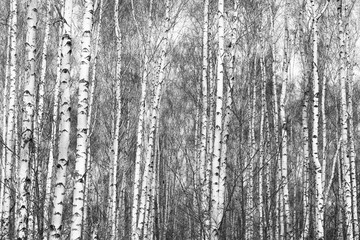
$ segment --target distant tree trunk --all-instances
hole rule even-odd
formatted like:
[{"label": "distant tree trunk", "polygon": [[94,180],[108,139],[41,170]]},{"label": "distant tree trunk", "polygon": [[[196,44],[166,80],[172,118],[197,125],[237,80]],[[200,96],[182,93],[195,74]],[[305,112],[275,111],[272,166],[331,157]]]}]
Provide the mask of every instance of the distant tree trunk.
[{"label": "distant tree trunk", "polygon": [[[62,37],[61,64],[60,88],[61,92],[60,113],[59,140],[58,149],[59,147],[58,161],[56,167],[56,180],[52,216],[50,230],[50,240],[62,239],[62,222],[64,203],[66,180],[66,170],[68,163],[68,152],[70,137],[70,88],[69,84],[70,76],[70,61],[72,41],[70,36],[71,30],[69,23],[71,22],[72,12],[72,0],[65,0],[64,4],[64,18],[66,22],[64,24]],[[55,100],[56,102],[56,95]]]},{"label": "distant tree trunk", "polygon": [[9,240],[11,236],[10,228],[11,214],[12,191],[11,187],[13,180],[11,173],[12,173],[12,168],[13,160],[15,155],[13,151],[14,145],[14,132],[15,110],[16,93],[17,59],[16,46],[17,48],[17,42],[16,38],[17,34],[17,0],[11,0],[10,3],[10,43],[9,47],[10,47],[9,85],[8,116],[6,131],[6,140],[5,161],[4,182],[3,184],[4,188],[4,192],[2,206],[2,219],[1,217],[2,225],[2,231],[5,240]]},{"label": "distant tree trunk", "polygon": [[221,205],[221,202],[224,197],[223,194],[225,194],[225,186],[223,185],[220,186],[220,174],[224,171],[221,160],[221,148],[222,136],[221,136],[223,128],[222,126],[223,122],[223,100],[224,70],[224,42],[225,38],[224,31],[225,26],[224,23],[224,0],[219,0],[218,5],[218,15],[219,19],[218,26],[218,40],[219,48],[217,58],[217,63],[216,104],[215,126],[214,149],[212,161],[213,164],[212,169],[212,176],[211,199],[211,239],[218,239],[219,237],[220,224],[222,219],[224,210]]},{"label": "distant tree trunk", "polygon": [[170,0],[166,0],[166,7],[165,20],[166,24],[165,29],[163,40],[163,46],[161,52],[158,81],[156,84],[151,112],[151,120],[149,128],[148,148],[146,153],[144,174],[143,179],[139,210],[139,218],[137,226],[136,233],[133,233],[133,239],[141,239],[142,232],[144,228],[145,220],[146,202],[150,201],[149,196],[148,198],[151,185],[152,178],[152,174],[154,170],[154,140],[160,105],[160,100],[165,76],[166,60],[168,44],[170,25]]},{"label": "distant tree trunk", "polygon": [[256,52],[254,55],[253,75],[250,74],[251,68],[249,67],[248,71],[251,78],[251,83],[249,79],[248,91],[249,101],[249,107],[248,111],[250,116],[249,117],[249,131],[248,135],[249,157],[248,155],[247,160],[246,169],[247,167],[246,176],[247,181],[246,192],[246,199],[245,222],[245,239],[253,239],[254,235],[254,198],[253,194],[254,184],[254,161],[256,153],[255,129],[256,95],[256,67],[257,69],[256,62]]},{"label": "distant tree trunk", "polygon": [[34,213],[29,211],[28,205],[28,201],[31,194],[29,190],[33,179],[30,179],[29,170],[30,172],[32,150],[33,146],[33,127],[34,119],[35,101],[36,53],[36,40],[37,18],[37,0],[30,0],[27,5],[27,28],[25,48],[26,52],[25,84],[23,97],[22,118],[21,145],[19,171],[19,202],[17,212],[16,220],[18,239],[27,239],[28,236],[34,234],[28,230],[28,219],[31,218]]},{"label": "distant tree trunk", "polygon": [[265,211],[264,210],[263,184],[264,176],[264,172],[266,171],[265,158],[265,139],[266,135],[264,133],[265,118],[266,104],[266,85],[267,81],[266,76],[265,61],[264,57],[265,53],[265,47],[263,42],[262,45],[262,50],[260,60],[261,82],[261,99],[260,128],[259,132],[260,138],[259,145],[260,143],[259,158],[259,173],[258,192],[259,192],[258,196],[259,202],[258,206],[259,218],[259,231],[260,239],[263,239],[266,235],[264,225],[265,220],[264,215]]}]

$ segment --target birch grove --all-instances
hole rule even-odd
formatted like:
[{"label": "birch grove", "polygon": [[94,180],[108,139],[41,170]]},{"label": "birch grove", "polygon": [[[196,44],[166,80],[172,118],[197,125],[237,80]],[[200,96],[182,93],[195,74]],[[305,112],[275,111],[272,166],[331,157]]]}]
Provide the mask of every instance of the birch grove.
[{"label": "birch grove", "polygon": [[226,1],[222,0],[94,1],[7,0],[0,3],[2,36],[0,40],[1,143],[0,162],[0,239],[130,239],[134,240],[197,239],[211,240],[230,239],[287,239],[359,239],[358,189],[359,183],[359,122],[360,2],[351,0],[312,0]]}]

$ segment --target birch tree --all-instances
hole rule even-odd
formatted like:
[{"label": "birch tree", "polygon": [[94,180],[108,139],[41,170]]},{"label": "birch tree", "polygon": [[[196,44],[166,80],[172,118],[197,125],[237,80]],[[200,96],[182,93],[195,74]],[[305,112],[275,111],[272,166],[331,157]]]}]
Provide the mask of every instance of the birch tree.
[{"label": "birch tree", "polygon": [[[137,222],[139,210],[139,203],[140,195],[139,191],[141,186],[141,176],[140,169],[142,161],[142,153],[144,149],[144,132],[143,134],[144,126],[146,95],[148,80],[150,63],[149,61],[151,36],[152,18],[152,12],[153,0],[150,0],[149,11],[149,15],[147,23],[147,32],[146,41],[142,44],[144,44],[144,69],[142,75],[141,89],[140,104],[140,109],[138,122],[137,129],[137,135],[136,152],[135,161],[134,180],[133,195],[132,218],[132,239],[135,235],[137,226]],[[132,2],[133,16],[135,19],[135,13],[133,1]]]},{"label": "birch tree", "polygon": [[[201,188],[201,209],[205,214],[208,210],[208,198],[207,194],[208,182],[206,178],[206,168],[207,164],[206,157],[208,130],[208,119],[207,115],[208,107],[208,62],[209,62],[208,55],[208,48],[209,42],[208,38],[209,24],[209,0],[204,0],[203,20],[204,18],[203,28],[202,55],[202,78],[201,82],[202,90],[202,112],[201,116],[200,153],[200,166],[199,181]],[[208,235],[206,232],[204,236]]]},{"label": "birch tree", "polygon": [[338,0],[338,25],[339,33],[338,33],[340,49],[339,52],[340,63],[339,70],[339,75],[341,94],[341,115],[340,119],[341,129],[341,151],[342,183],[344,202],[345,219],[344,226],[346,234],[346,239],[353,239],[352,211],[351,182],[350,172],[351,172],[350,162],[347,150],[348,142],[348,116],[346,88],[346,73],[347,71],[346,66],[346,62],[345,35],[343,22],[345,14],[343,5],[342,0]]},{"label": "birch tree", "polygon": [[[10,55],[11,33],[11,24],[12,18],[11,13],[7,21],[8,27],[7,32],[8,36],[7,37],[6,54],[5,77],[4,82],[2,102],[2,107],[3,111],[2,118],[2,141],[6,143],[6,137],[7,131],[6,133],[7,125],[6,127],[7,122],[8,104],[8,90],[10,70]],[[0,165],[1,169],[0,172],[1,176],[0,189],[0,218],[2,219],[2,211],[4,192],[5,185],[4,184],[5,179],[6,149],[5,145],[3,145],[1,149],[1,156]],[[2,228],[2,220],[0,222],[0,228]]]},{"label": "birch tree", "polygon": [[121,31],[119,23],[119,0],[116,0],[115,4],[114,15],[115,26],[116,42],[116,50],[117,54],[116,59],[116,107],[115,126],[115,130],[113,134],[113,146],[112,153],[113,151],[112,167],[113,169],[111,178],[112,184],[110,191],[112,193],[111,200],[111,221],[110,219],[111,228],[110,239],[116,239],[117,229],[117,225],[116,221],[117,215],[117,184],[118,180],[117,177],[117,173],[119,157],[118,152],[119,154],[119,139],[120,131],[121,109],[121,66],[122,40]]},{"label": "birch tree", "polygon": [[217,61],[216,102],[215,132],[214,141],[214,149],[212,161],[212,176],[211,199],[211,239],[219,239],[219,231],[221,220],[223,216],[223,206],[221,206],[221,202],[224,197],[225,191],[223,188],[225,188],[224,184],[220,185],[220,176],[225,170],[221,160],[221,149],[222,135],[223,126],[222,128],[223,120],[223,103],[224,61],[224,26],[224,0],[219,0],[218,5],[218,42],[219,48],[217,57]]},{"label": "birch tree", "polygon": [[[59,94],[60,90],[61,68],[61,62],[62,42],[60,38],[58,42],[57,63],[57,67],[55,84],[54,93],[54,101],[52,114],[51,129],[49,145],[49,154],[47,164],[46,178],[45,182],[44,197],[44,211],[43,224],[43,228],[45,232],[45,239],[49,238],[48,237],[48,226],[50,225],[50,221],[51,197],[51,186],[53,178],[54,156],[54,151],[56,143],[55,143],[57,132],[57,126],[59,107]],[[62,34],[63,26],[63,22],[59,22],[59,36],[63,35]],[[62,7],[60,11],[62,14],[64,10],[64,4],[63,0],[61,0],[60,3]]]},{"label": "birch tree", "polygon": [[63,16],[66,22],[64,22],[63,32],[61,41],[62,43],[61,58],[60,95],[61,93],[60,107],[59,143],[58,146],[59,150],[58,157],[58,161],[56,165],[56,180],[55,185],[53,207],[50,230],[50,239],[61,239],[63,226],[62,224],[65,192],[66,180],[66,170],[68,163],[68,152],[70,137],[70,89],[69,85],[70,75],[70,59],[72,47],[71,30],[70,24],[72,15],[72,0],[65,0],[64,5],[64,14]]},{"label": "birch tree", "polygon": [[26,53],[25,84],[23,96],[22,119],[21,145],[19,171],[19,202],[17,205],[17,233],[18,239],[27,239],[27,237],[33,233],[28,230],[28,218],[34,213],[29,211],[28,202],[30,194],[29,190],[33,179],[31,179],[29,174],[31,163],[31,158],[33,135],[33,130],[35,103],[35,81],[36,75],[35,70],[36,56],[36,40],[37,18],[37,0],[30,0],[27,5],[27,30],[25,47]]},{"label": "birch tree", "polygon": [[1,218],[2,224],[2,234],[6,240],[10,239],[11,235],[10,230],[11,203],[12,199],[11,191],[12,179],[12,166],[14,155],[13,151],[15,142],[14,141],[14,129],[15,113],[16,87],[17,65],[17,54],[16,50],[17,44],[17,0],[11,0],[10,3],[10,41],[9,48],[10,48],[9,85],[8,115],[6,131],[7,131],[6,136],[5,143],[6,141],[5,160],[4,182],[3,185],[4,187],[2,199],[2,214]]},{"label": "birch tree", "polygon": [[89,83],[90,61],[91,57],[91,36],[93,16],[93,4],[92,0],[87,0],[85,3],[85,12],[83,20],[82,50],[81,55],[80,78],[79,77],[78,102],[77,127],[77,140],[75,170],[75,179],[73,198],[72,219],[70,239],[75,240],[81,239],[82,227],[82,219],[84,203],[84,194],[85,184],[84,177],[86,173],[86,166],[88,127],[88,96],[89,91],[88,87]]},{"label": "birch tree", "polygon": [[92,67],[92,74],[91,74],[89,102],[87,126],[88,131],[87,132],[87,157],[86,168],[87,168],[85,188],[84,195],[84,203],[83,222],[84,226],[83,230],[83,234],[87,234],[88,230],[87,218],[88,214],[88,207],[90,199],[89,192],[92,196],[93,188],[91,184],[92,171],[93,173],[92,167],[93,167],[91,151],[91,139],[90,139],[93,129],[91,125],[95,119],[93,117],[94,101],[96,85],[97,81],[96,76],[97,78],[97,63],[98,65],[100,38],[101,40],[100,33],[102,20],[104,0],[100,0],[99,7],[99,13],[98,24],[96,30],[94,48],[94,55]]}]

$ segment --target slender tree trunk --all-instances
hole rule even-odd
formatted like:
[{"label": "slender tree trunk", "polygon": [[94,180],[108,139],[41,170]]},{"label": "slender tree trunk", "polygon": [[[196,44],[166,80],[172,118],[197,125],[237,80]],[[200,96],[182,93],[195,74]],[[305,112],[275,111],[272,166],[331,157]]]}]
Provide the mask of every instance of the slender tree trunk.
[{"label": "slender tree trunk", "polygon": [[97,63],[99,51],[99,45],[101,37],[100,36],[100,32],[102,20],[104,0],[100,0],[99,7],[99,18],[95,36],[95,45],[93,65],[90,86],[89,105],[88,114],[87,127],[88,131],[87,142],[87,154],[86,179],[84,197],[83,226],[84,224],[83,230],[83,237],[87,237],[85,234],[89,233],[87,221],[88,213],[87,211],[90,199],[89,193],[91,194],[93,191],[91,183],[92,171],[91,143],[91,139],[90,139],[92,131],[91,125],[93,120],[94,122],[93,116],[94,100],[96,85],[97,67]]},{"label": "slender tree trunk", "polygon": [[[143,134],[144,125],[146,92],[148,79],[150,62],[149,61],[149,52],[151,36],[152,16],[152,8],[153,0],[150,0],[149,16],[148,23],[148,33],[146,42],[144,44],[144,67],[142,80],[141,85],[140,109],[137,130],[137,139],[136,150],[135,163],[133,191],[132,221],[132,225],[131,229],[132,233],[132,240],[136,236],[137,222],[139,214],[139,203],[140,193],[139,193],[141,181],[141,172],[142,154],[144,147],[144,139],[143,141],[144,133]],[[134,18],[136,14],[133,12]],[[134,12],[134,6],[132,6],[133,10]]]},{"label": "slender tree trunk", "polygon": [[215,79],[213,71],[214,67],[212,63],[212,52],[210,49],[209,54],[209,103],[208,107],[209,115],[208,124],[207,151],[205,171],[204,194],[206,197],[205,202],[206,200],[207,208],[203,210],[205,211],[204,230],[205,239],[210,238],[211,231],[210,233],[210,211],[211,203],[210,205],[211,192],[210,185],[211,181],[212,167],[212,161],[214,145],[214,134],[215,102]]},{"label": "slender tree trunk", "polygon": [[[221,133],[221,148],[220,155],[221,157],[220,162],[219,189],[219,211],[222,216],[221,219],[225,214],[226,207],[225,202],[226,180],[227,175],[226,171],[227,159],[227,146],[230,132],[229,127],[230,129],[230,123],[232,116],[232,107],[233,103],[232,101],[233,97],[232,95],[235,78],[235,58],[236,36],[237,14],[236,15],[237,7],[237,1],[234,1],[234,6],[233,6],[235,14],[233,17],[232,22],[233,26],[231,26],[231,42],[229,67],[230,71],[229,85],[227,87],[226,92],[225,107],[224,114],[225,114],[223,122],[223,129]],[[222,61],[223,68],[225,67],[225,63]],[[221,72],[219,76],[221,77]],[[224,58],[221,60],[224,61]]]},{"label": "slender tree trunk", "polygon": [[281,168],[280,164],[279,147],[279,117],[278,98],[277,87],[276,72],[277,64],[276,43],[275,28],[273,8],[269,8],[271,9],[270,17],[271,23],[271,40],[272,62],[272,81],[273,103],[273,108],[274,110],[273,115],[273,119],[275,142],[275,149],[274,164],[277,165],[277,169],[275,189],[276,194],[274,217],[273,215],[274,223],[273,222],[274,229],[274,239],[281,239],[281,235],[280,231],[281,229],[281,225],[280,220],[282,217],[280,213],[280,197],[281,193],[280,188],[281,181],[280,176]]},{"label": "slender tree trunk", "polygon": [[264,215],[265,211],[264,210],[263,185],[265,162],[265,139],[264,128],[265,122],[266,94],[265,96],[266,90],[266,84],[267,80],[266,78],[265,61],[264,57],[265,53],[265,47],[263,42],[262,45],[262,51],[260,59],[261,83],[262,81],[261,88],[261,108],[260,125],[260,129],[259,136],[260,134],[259,166],[259,176],[258,189],[259,193],[258,196],[259,202],[258,206],[259,218],[259,234],[261,240],[266,236],[264,225],[265,220]]},{"label": "slender tree trunk", "polygon": [[212,177],[211,200],[211,239],[218,239],[220,234],[219,232],[220,228],[221,221],[223,217],[223,209],[221,205],[225,194],[224,185],[220,185],[220,174],[226,169],[223,169],[221,158],[221,148],[223,125],[223,100],[224,70],[224,42],[225,38],[224,31],[224,0],[219,0],[218,5],[218,15],[219,19],[218,26],[218,40],[219,48],[217,58],[217,79],[216,88],[217,86],[216,95],[216,108],[214,145],[214,149],[212,161],[213,164],[212,169]]},{"label": "slender tree trunk", "polygon": [[[204,7],[203,16],[204,20],[203,29],[203,37],[202,76],[202,80],[201,84],[202,88],[202,108],[201,121],[200,158],[200,166],[199,173],[200,177],[201,197],[201,213],[206,213],[208,209],[209,205],[207,200],[209,196],[206,195],[208,186],[206,178],[207,158],[206,159],[207,153],[208,121],[208,74],[208,69],[209,61],[208,57],[209,49],[208,50],[209,44],[209,0],[204,0]],[[206,235],[205,231],[202,235]],[[203,216],[206,218],[206,215]]]},{"label": "slender tree trunk", "polygon": [[[348,70],[347,82],[348,86],[347,104],[348,110],[348,133],[349,149],[350,171],[351,186],[352,198],[352,215],[353,219],[352,219],[354,239],[359,239],[358,213],[357,202],[357,197],[356,166],[356,156],[354,140],[355,138],[354,134],[353,111],[353,76],[354,76],[352,63],[350,61],[350,51],[349,47],[350,41],[350,32],[348,20],[345,25],[346,47],[346,59],[347,63],[346,63]],[[345,12],[348,14],[348,11]]]},{"label": "slender tree trunk", "polygon": [[339,73],[341,93],[341,138],[342,140],[341,151],[342,165],[341,163],[342,171],[342,183],[344,202],[345,219],[344,226],[346,230],[346,239],[353,239],[352,210],[351,182],[351,169],[350,162],[347,149],[348,145],[348,114],[346,90],[346,80],[347,76],[346,57],[345,40],[346,42],[344,31],[343,22],[345,14],[343,10],[343,5],[341,0],[338,0],[338,22],[339,28],[340,58],[340,64]]},{"label": "slender tree trunk", "polygon": [[28,205],[28,201],[31,194],[29,190],[33,180],[30,177],[29,170],[30,172],[32,150],[34,113],[35,107],[35,99],[36,55],[36,40],[37,18],[37,0],[32,0],[28,2],[27,9],[27,30],[25,47],[26,51],[26,63],[27,67],[25,69],[25,87],[23,96],[22,119],[21,146],[19,170],[19,203],[18,205],[16,222],[18,239],[27,239],[27,237],[33,233],[29,231],[27,224],[28,219],[31,218],[34,213],[29,211]]},{"label": "slender tree trunk", "polygon": [[119,139],[120,131],[121,109],[122,104],[121,101],[121,62],[122,40],[121,31],[119,23],[119,0],[116,0],[115,4],[114,15],[115,26],[116,42],[116,49],[117,53],[116,64],[116,108],[115,127],[115,131],[113,137],[113,144],[112,155],[113,153],[112,165],[113,169],[111,179],[112,177],[112,183],[110,191],[112,195],[111,196],[111,204],[110,225],[111,231],[110,239],[112,240],[116,239],[116,229],[117,224],[116,220],[117,214],[117,185],[118,179],[117,179],[119,155]]},{"label": "slender tree trunk", "polygon": [[[52,115],[51,130],[49,145],[49,155],[47,165],[46,181],[45,185],[44,194],[44,206],[43,229],[45,233],[44,239],[48,239],[49,234],[48,233],[50,223],[51,193],[51,185],[53,178],[54,153],[56,142],[57,127],[59,104],[60,81],[61,79],[61,58],[62,46],[62,42],[59,38],[58,46],[57,67],[57,75],[55,83],[54,94],[54,103]],[[60,23],[59,28],[59,36],[61,36],[63,31],[63,25],[64,24]],[[61,11],[63,14],[64,10],[63,1],[61,0],[60,3],[62,6]]]},{"label": "slender tree trunk", "polygon": [[[284,235],[283,236],[284,239],[292,239],[292,229],[290,221],[290,212],[289,193],[288,186],[289,188],[288,175],[288,152],[287,148],[288,140],[286,113],[285,111],[286,99],[287,86],[289,75],[289,42],[288,21],[288,17],[286,12],[285,15],[285,29],[284,48],[283,63],[282,67],[283,73],[283,79],[280,97],[280,110],[281,132],[281,169],[281,186],[280,190],[282,195],[280,203],[281,208],[282,208],[281,212],[283,212],[282,223],[284,231],[282,231]],[[286,3],[285,12],[287,11],[287,1]]]},{"label": "slender tree trunk", "polygon": [[16,40],[17,32],[17,0],[11,0],[10,3],[10,46],[9,44],[10,50],[9,82],[10,86],[9,90],[8,111],[8,120],[6,130],[6,142],[5,161],[4,182],[3,184],[4,188],[4,192],[2,206],[2,228],[1,232],[5,240],[9,240],[11,236],[10,230],[11,212],[11,207],[12,197],[11,186],[13,182],[11,172],[12,174],[12,167],[14,156],[15,156],[13,151],[14,145],[14,127],[15,115],[16,87],[16,83],[17,69],[16,65],[17,61],[17,55],[16,51],[17,39]]},{"label": "slender tree trunk", "polygon": [[[6,56],[5,75],[2,100],[3,113],[2,116],[2,139],[3,143],[6,143],[7,127],[8,102],[8,89],[10,73],[10,62],[11,34],[11,30],[12,12],[7,20],[8,28],[7,37]],[[0,229],[2,229],[2,225],[3,223],[2,218],[3,210],[2,208],[3,204],[4,190],[6,186],[4,185],[5,179],[5,175],[6,153],[6,145],[2,143],[1,152],[0,168],[1,173],[0,192]],[[2,231],[0,231],[0,235],[3,236]],[[10,11],[11,13],[11,8]]]},{"label": "slender tree trunk", "polygon": [[80,240],[82,231],[82,219],[84,203],[84,192],[85,184],[84,179],[86,172],[86,160],[88,129],[88,101],[89,91],[88,87],[89,83],[90,61],[91,57],[91,36],[93,17],[93,0],[85,0],[85,11],[83,21],[83,27],[81,61],[79,81],[78,98],[77,130],[77,140],[74,179],[75,182],[74,187],[73,197],[72,218],[70,240]]},{"label": "slender tree trunk", "polygon": [[[70,34],[71,30],[69,23],[71,22],[72,12],[72,0],[65,0],[64,13],[64,18],[66,22],[64,24],[62,38],[61,62],[60,89],[61,94],[60,107],[59,143],[58,146],[59,149],[58,160],[56,167],[56,180],[52,216],[50,230],[50,240],[61,239],[62,235],[61,231],[63,227],[62,222],[64,203],[66,180],[66,170],[68,163],[68,152],[70,137],[70,88],[69,84],[70,78],[70,61],[72,41]],[[56,95],[55,100],[56,102]]]}]

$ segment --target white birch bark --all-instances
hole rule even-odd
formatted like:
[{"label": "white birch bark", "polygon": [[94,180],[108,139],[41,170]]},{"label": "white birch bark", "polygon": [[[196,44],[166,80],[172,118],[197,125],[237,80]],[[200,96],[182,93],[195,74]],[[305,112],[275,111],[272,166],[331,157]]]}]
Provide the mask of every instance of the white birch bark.
[{"label": "white birch bark", "polygon": [[223,96],[224,74],[224,42],[225,38],[224,31],[224,0],[219,0],[218,5],[218,46],[219,46],[217,58],[217,79],[216,88],[217,86],[216,95],[216,107],[214,146],[214,150],[212,160],[212,176],[211,199],[211,239],[219,239],[219,231],[220,225],[223,215],[223,210],[221,204],[222,199],[224,198],[223,194],[225,194],[224,185],[220,186],[220,176],[222,167],[221,156],[221,148],[223,125]]},{"label": "white birch bark", "polygon": [[[346,63],[348,70],[347,82],[348,88],[347,102],[348,112],[348,133],[349,149],[350,171],[351,188],[352,198],[352,219],[354,239],[359,239],[358,213],[357,200],[357,196],[356,167],[356,156],[354,140],[355,140],[354,132],[353,109],[353,77],[354,75],[353,70],[353,66],[350,59],[350,51],[349,47],[350,43],[350,38],[349,19],[345,25],[345,30],[346,42],[345,46],[346,52],[346,59],[347,63]],[[345,10],[348,16],[348,5]]]},{"label": "white birch bark", "polygon": [[281,171],[279,151],[279,117],[278,98],[277,87],[276,72],[277,64],[276,44],[275,29],[274,14],[274,10],[270,7],[271,11],[270,15],[271,27],[271,41],[272,63],[272,81],[273,103],[273,118],[275,145],[275,149],[274,164],[278,166],[278,172],[276,178],[276,205],[274,215],[274,237],[276,239],[280,239],[280,232],[281,226],[280,220],[281,216],[280,211],[280,186],[281,182],[280,175]]},{"label": "white birch bark", "polygon": [[318,27],[318,18],[316,15],[317,6],[315,4],[314,0],[310,0],[313,15],[312,18],[312,24],[313,46],[313,59],[312,63],[313,75],[313,118],[312,149],[312,158],[314,162],[315,170],[315,178],[316,194],[315,198],[316,206],[315,211],[316,231],[316,235],[317,239],[324,239],[324,209],[323,194],[322,167],[319,158],[318,140],[319,134],[319,95],[320,97],[319,88],[318,63],[318,40],[319,36]]},{"label": "white birch bark", "polygon": [[264,212],[265,214],[264,208],[263,187],[263,183],[265,163],[265,136],[264,132],[266,104],[266,96],[265,94],[266,90],[266,86],[267,78],[266,80],[265,58],[264,60],[265,48],[264,43],[262,43],[262,51],[260,59],[261,82],[261,105],[260,128],[260,138],[259,145],[260,143],[259,158],[259,173],[258,192],[259,192],[258,196],[259,202],[258,206],[259,218],[259,235],[262,240],[265,235],[264,220]]},{"label": "white birch bark", "polygon": [[5,143],[6,141],[5,160],[4,182],[3,184],[4,188],[3,192],[2,213],[2,227],[1,231],[3,235],[5,240],[10,240],[10,230],[11,204],[12,198],[11,194],[12,172],[12,163],[14,156],[13,150],[15,142],[14,141],[14,130],[15,112],[16,90],[16,83],[17,69],[16,65],[17,61],[17,54],[16,50],[17,40],[16,38],[17,34],[17,0],[11,0],[10,3],[10,46],[9,79],[9,89],[8,112],[8,117],[6,131],[6,136]]},{"label": "white birch bark", "polygon": [[84,203],[84,193],[85,183],[84,179],[86,172],[86,160],[88,129],[88,101],[89,91],[88,87],[89,83],[90,63],[91,55],[91,36],[93,17],[93,0],[86,0],[84,4],[85,6],[85,11],[83,19],[83,26],[81,60],[79,81],[78,98],[77,130],[77,137],[76,154],[74,178],[75,181],[73,194],[73,201],[70,240],[80,240],[82,231],[82,219]]},{"label": "white birch bark", "polygon": [[101,26],[102,20],[104,0],[100,0],[99,7],[99,16],[98,23],[95,36],[95,45],[93,65],[90,86],[89,105],[88,114],[87,127],[88,131],[87,142],[87,158],[86,156],[87,161],[86,166],[87,170],[84,197],[84,202],[83,223],[84,227],[83,228],[83,234],[86,234],[88,231],[87,216],[87,212],[88,206],[90,199],[89,192],[91,193],[90,189],[91,187],[92,168],[91,145],[91,139],[90,139],[92,131],[91,125],[93,120],[92,114],[94,105],[94,98],[96,86],[97,64],[99,48],[100,38],[101,40],[100,33]]},{"label": "white birch bark", "polygon": [[119,0],[116,0],[115,3],[114,13],[114,17],[116,40],[116,50],[117,54],[116,61],[116,96],[116,106],[115,127],[115,131],[113,137],[113,147],[112,152],[113,156],[112,163],[112,167],[113,169],[111,179],[112,177],[112,183],[110,191],[112,195],[111,196],[111,202],[110,227],[110,239],[112,240],[116,239],[117,232],[116,231],[117,222],[116,221],[118,208],[117,207],[117,172],[119,157],[119,139],[120,131],[121,109],[121,63],[122,39],[120,26],[119,23]]},{"label": "white birch bark", "polygon": [[[10,70],[10,64],[11,32],[11,23],[12,19],[11,8],[10,10],[10,15],[7,22],[8,26],[7,38],[6,55],[5,75],[2,100],[2,112],[3,110],[2,119],[2,139],[3,143],[7,143],[6,142],[7,126],[8,100],[8,90]],[[5,144],[3,144],[1,148],[1,152],[0,169],[1,173],[0,192],[0,229],[2,229],[2,211],[4,192],[5,184],[4,186],[5,179],[5,175],[6,153],[6,148]],[[2,232],[0,231],[0,232],[2,236]]]},{"label": "white birch bark", "polygon": [[345,217],[344,226],[346,230],[346,239],[353,239],[352,210],[351,182],[351,169],[350,162],[348,154],[348,123],[347,125],[348,117],[347,101],[346,88],[346,80],[347,76],[346,57],[345,36],[343,23],[345,14],[343,10],[343,5],[341,0],[338,0],[338,14],[339,36],[339,40],[340,50],[339,54],[340,60],[339,76],[340,80],[341,98],[341,116],[340,120],[341,124],[341,153],[342,165],[341,163],[342,171],[342,188],[344,200],[344,205]]},{"label": "white birch bark", "polygon": [[[70,89],[69,85],[70,77],[70,66],[71,46],[72,42],[71,35],[71,28],[70,26],[72,14],[72,0],[65,0],[64,4],[64,13],[63,15],[66,22],[64,23],[61,44],[62,42],[61,57],[61,61],[60,90],[61,94],[60,105],[60,115],[59,138],[58,149],[59,147],[58,161],[56,167],[56,179],[53,205],[54,203],[52,214],[50,230],[50,240],[61,239],[63,226],[62,222],[64,203],[66,180],[66,170],[68,163],[68,152],[70,137]],[[56,102],[56,95],[55,100]]]},{"label": "white birch bark", "polygon": [[33,135],[33,128],[35,104],[35,99],[36,57],[36,40],[37,18],[37,0],[30,0],[27,5],[27,28],[25,48],[26,52],[26,57],[25,80],[23,97],[22,118],[21,146],[20,155],[20,160],[18,177],[19,185],[19,200],[16,219],[17,235],[19,240],[22,239],[27,239],[28,236],[33,234],[29,231],[28,221],[34,213],[29,211],[29,206],[28,201],[31,194],[29,190],[33,179],[30,178],[30,171]]},{"label": "white birch bark", "polygon": [[207,205],[205,210],[204,231],[205,238],[210,238],[211,233],[210,224],[211,224],[210,219],[210,209],[211,203],[210,205],[211,193],[210,186],[212,170],[212,164],[214,141],[214,134],[215,104],[215,84],[214,67],[212,61],[212,52],[210,49],[209,54],[209,104],[208,108],[209,113],[208,126],[207,149],[206,163],[205,168],[204,194],[207,198],[205,200]]},{"label": "white birch bark", "polygon": [[[225,114],[224,118],[223,129],[221,137],[222,138],[220,155],[221,157],[219,181],[219,211],[221,211],[221,215],[224,215],[225,207],[225,203],[226,179],[227,173],[226,175],[227,155],[227,147],[229,136],[229,129],[230,123],[232,116],[232,107],[233,103],[232,101],[233,97],[232,95],[235,78],[235,69],[236,63],[235,59],[236,49],[235,50],[237,37],[236,35],[237,17],[237,1],[234,1],[234,7],[233,5],[234,12],[234,16],[232,16],[231,37],[231,45],[229,51],[230,51],[229,68],[230,72],[229,85],[227,86],[226,93]],[[223,67],[225,65],[223,62]]]},{"label": "white birch bark", "polygon": [[[207,151],[208,121],[208,113],[207,115],[208,107],[208,66],[209,61],[208,57],[209,33],[209,0],[204,0],[204,5],[203,16],[204,20],[203,27],[203,39],[202,73],[202,79],[201,83],[202,89],[202,111],[201,116],[200,153],[200,166],[199,173],[200,177],[201,197],[201,209],[202,213],[206,213],[209,205],[207,200],[209,196],[206,195],[208,186],[206,179],[206,169],[207,163],[206,159]],[[204,215],[205,219],[207,217]]]},{"label": "white birch bark", "polygon": [[287,134],[287,125],[285,108],[286,102],[286,98],[287,86],[289,75],[289,37],[288,26],[287,3],[286,1],[285,12],[285,30],[284,49],[282,69],[282,77],[283,79],[280,97],[280,116],[279,116],[281,123],[281,179],[280,192],[281,190],[280,206],[282,214],[284,215],[279,218],[284,222],[280,222],[282,231],[280,232],[282,239],[292,239],[292,230],[290,220],[289,192],[288,173],[288,165]]},{"label": "white birch bark", "polygon": [[[149,65],[150,67],[149,59],[150,37],[151,33],[152,19],[151,21],[152,16],[151,11],[152,13],[152,8],[153,0],[150,0],[149,16],[148,23],[148,33],[144,49],[144,68],[142,77],[141,88],[140,106],[138,123],[137,130],[137,137],[135,163],[133,191],[132,221],[132,229],[131,227],[132,235],[132,240],[136,234],[138,214],[139,212],[139,203],[140,193],[139,193],[141,181],[141,176],[140,169],[142,161],[142,154],[144,147],[144,131],[145,103],[146,93],[149,71]],[[133,12],[134,18],[135,16],[134,10],[134,6],[132,3]]]}]

